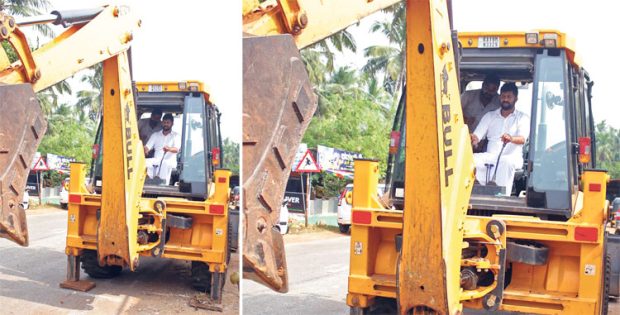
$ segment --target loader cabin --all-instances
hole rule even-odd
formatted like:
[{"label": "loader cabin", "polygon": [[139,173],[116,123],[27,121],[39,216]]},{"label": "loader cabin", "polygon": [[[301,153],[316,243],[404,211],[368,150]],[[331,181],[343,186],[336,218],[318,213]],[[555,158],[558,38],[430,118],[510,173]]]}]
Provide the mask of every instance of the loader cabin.
[{"label": "loader cabin", "polygon": [[[223,156],[220,129],[220,114],[216,106],[211,102],[210,95],[201,82],[193,81],[185,82],[154,82],[136,83],[136,98],[138,120],[143,119],[148,119],[154,111],[160,111],[163,115],[171,114],[174,119],[172,129],[177,135],[180,145],[179,151],[176,155],[176,167],[173,168],[167,181],[146,177],[142,196],[156,197],[160,196],[181,197],[193,200],[204,200],[208,198],[214,170],[221,167],[221,163]],[[91,172],[94,176],[95,191],[101,193],[102,156],[103,148],[101,148],[102,124],[100,123],[93,152],[94,161]]]},{"label": "loader cabin", "polygon": [[[459,33],[459,67],[461,91],[480,88],[485,77],[490,74],[496,74],[500,79],[500,88],[506,82],[515,82],[518,88],[518,98],[516,109],[528,115],[530,120],[530,134],[523,147],[523,166],[516,170],[511,192],[506,192],[504,187],[487,187],[477,184],[473,186],[469,213],[475,215],[508,214],[520,214],[537,216],[544,219],[565,221],[581,208],[582,197],[579,186],[579,178],[584,169],[595,169],[595,129],[591,105],[593,83],[581,64],[572,41],[565,34],[555,31],[541,31],[529,32]],[[397,209],[403,203],[404,181],[404,115],[402,115],[400,126],[400,145],[395,157],[390,194]]]}]

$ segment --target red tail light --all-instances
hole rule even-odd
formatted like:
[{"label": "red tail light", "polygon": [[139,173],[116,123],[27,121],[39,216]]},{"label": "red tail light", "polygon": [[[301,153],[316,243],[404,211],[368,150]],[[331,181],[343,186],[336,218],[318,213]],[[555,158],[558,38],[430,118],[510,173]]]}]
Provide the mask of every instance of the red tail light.
[{"label": "red tail light", "polygon": [[396,154],[398,150],[398,147],[400,142],[400,138],[401,134],[400,131],[392,131],[390,137],[390,142],[389,153],[392,154]]},{"label": "red tail light", "polygon": [[372,220],[372,216],[371,212],[363,211],[353,211],[352,216],[352,223],[357,224],[370,224]]},{"label": "red tail light", "polygon": [[579,147],[579,159],[580,163],[589,163],[591,159],[591,139],[588,137],[581,137],[578,139]]},{"label": "red tail light", "polygon": [[342,205],[342,201],[345,197],[345,195],[347,191],[347,189],[345,188],[339,197],[338,202],[338,206],[341,206]]},{"label": "red tail light", "polygon": [[97,159],[99,155],[100,151],[100,145],[98,144],[94,144],[92,148],[92,157],[93,159]]},{"label": "red tail light", "polygon": [[220,162],[220,148],[216,147],[212,149],[212,164],[215,166],[219,166]]},{"label": "red tail light", "polygon": [[598,229],[593,227],[576,227],[575,230],[575,234],[574,236],[575,240],[580,241],[585,241],[596,242],[598,239]]}]

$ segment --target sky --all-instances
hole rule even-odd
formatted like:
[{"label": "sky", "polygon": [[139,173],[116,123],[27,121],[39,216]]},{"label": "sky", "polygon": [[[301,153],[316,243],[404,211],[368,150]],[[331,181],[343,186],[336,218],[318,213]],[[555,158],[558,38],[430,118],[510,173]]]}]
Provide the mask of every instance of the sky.
[{"label": "sky", "polygon": [[[200,80],[208,87],[215,102],[222,114],[221,128],[223,138],[227,137],[240,144],[241,139],[242,74],[241,25],[241,1],[190,1],[184,0],[168,1],[152,0],[146,1],[128,0],[116,3],[126,4],[139,15],[142,21],[141,29],[135,34],[132,46],[133,72],[135,81],[175,81]],[[88,0],[76,1],[66,0],[50,0],[51,5],[50,10],[90,8],[114,2],[110,1]],[[78,80],[71,80],[72,84],[79,86]]]},{"label": "sky", "polygon": [[[141,81],[198,79],[208,86],[222,114],[222,136],[241,142],[242,72],[241,1],[190,1],[186,0],[168,1],[154,0],[148,1],[128,0],[120,3],[129,5],[142,19],[142,29],[135,35],[132,48],[135,80]],[[453,0],[455,28],[460,31],[507,30],[557,29],[570,34],[575,40],[584,65],[595,82],[593,103],[595,120],[600,121],[604,119],[615,128],[620,128],[620,105],[615,96],[616,71],[620,70],[613,58],[618,55],[620,44],[613,34],[613,23],[620,24],[613,10],[604,10],[603,1],[548,0],[544,1],[522,0],[517,3],[500,0]],[[369,33],[368,28],[374,20],[386,18],[386,14],[378,13],[363,20],[359,25],[351,28],[358,44],[358,53],[354,55],[348,54],[339,61],[360,68],[364,63],[363,50],[366,46],[387,43],[381,35]],[[102,5],[110,1],[90,0],[77,1],[65,0],[50,0],[52,9],[68,9],[85,8]]]},{"label": "sky", "polygon": [[[620,26],[620,22],[615,11],[609,9],[608,3],[600,0],[587,1],[561,0],[521,0],[517,2],[501,0],[453,0],[454,28],[459,31],[524,31],[536,29],[555,29],[568,34],[575,39],[577,52],[581,57],[583,65],[595,83],[593,89],[593,113],[596,122],[604,120],[616,129],[620,129],[620,101],[615,93],[617,89],[620,67],[614,57],[618,56],[620,45],[613,31]],[[369,27],[374,21],[385,19],[386,14],[378,13],[363,19],[360,24],[349,29],[354,36],[358,45],[358,54],[347,54],[340,60],[359,69],[364,63],[363,49],[371,45],[383,45],[387,43],[383,36],[369,32]]]}]

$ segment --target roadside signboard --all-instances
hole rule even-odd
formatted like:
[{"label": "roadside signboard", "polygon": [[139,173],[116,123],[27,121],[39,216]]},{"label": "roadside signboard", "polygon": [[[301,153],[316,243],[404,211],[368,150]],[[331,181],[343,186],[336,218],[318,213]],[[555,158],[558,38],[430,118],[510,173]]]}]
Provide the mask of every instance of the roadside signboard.
[{"label": "roadside signboard", "polygon": [[362,158],[362,154],[319,145],[317,147],[317,157],[319,166],[321,170],[326,171],[333,171],[337,172],[339,171],[350,172],[354,172],[353,165],[353,161],[358,158]]},{"label": "roadside signboard", "polygon": [[311,150],[306,150],[306,152],[304,156],[300,159],[299,163],[296,168],[296,172],[303,173],[317,173],[321,171],[320,167],[319,166],[316,162],[310,151]]}]

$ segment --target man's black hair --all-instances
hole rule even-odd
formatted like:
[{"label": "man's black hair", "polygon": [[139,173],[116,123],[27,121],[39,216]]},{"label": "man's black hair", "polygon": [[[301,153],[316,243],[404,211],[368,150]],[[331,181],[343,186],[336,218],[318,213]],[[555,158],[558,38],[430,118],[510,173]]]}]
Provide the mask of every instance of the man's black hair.
[{"label": "man's black hair", "polygon": [[496,85],[499,86],[500,82],[500,80],[498,76],[496,74],[492,73],[486,76],[483,82],[483,84],[488,83],[486,84],[491,83]]},{"label": "man's black hair", "polygon": [[155,115],[160,115],[161,117],[162,113],[162,110],[158,108],[156,108],[152,110],[151,114],[152,116]]},{"label": "man's black hair", "polygon": [[518,96],[518,89],[515,83],[509,82],[511,83],[505,83],[501,88],[501,93],[507,92],[511,92],[515,95],[513,96]]},{"label": "man's black hair", "polygon": [[172,114],[168,113],[167,115],[166,113],[163,117],[163,120],[169,120],[173,122],[174,122],[174,118]]}]

